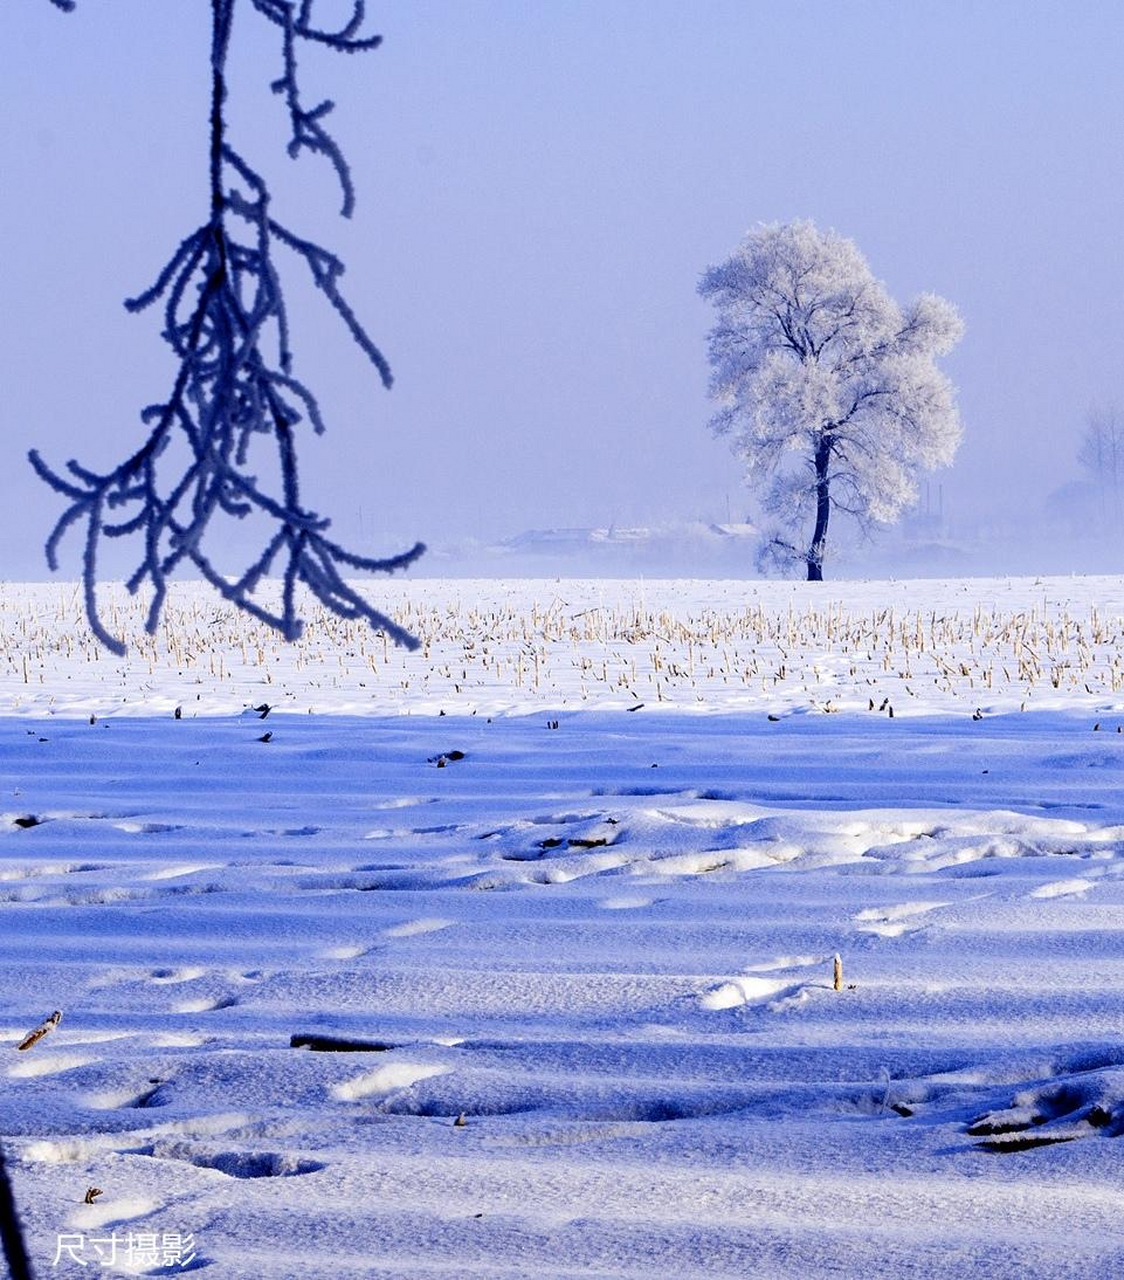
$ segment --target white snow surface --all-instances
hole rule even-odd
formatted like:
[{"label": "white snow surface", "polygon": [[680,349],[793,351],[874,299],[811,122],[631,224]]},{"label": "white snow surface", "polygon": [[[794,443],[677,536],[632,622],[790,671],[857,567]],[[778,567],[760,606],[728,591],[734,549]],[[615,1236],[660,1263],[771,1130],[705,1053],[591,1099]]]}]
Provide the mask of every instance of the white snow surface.
[{"label": "white snow surface", "polygon": [[[306,640],[288,648],[193,585],[176,588],[154,642],[138,639],[140,607],[107,590],[108,617],[135,641],[125,662],[94,649],[73,585],[0,587],[0,981],[0,1130],[37,1274],[181,1273],[122,1255],[112,1266],[52,1265],[60,1232],[87,1242],[144,1233],[193,1233],[196,1269],[211,1277],[590,1276],[1110,1277],[1124,1273],[1120,1220],[1124,1119],[1124,578],[840,584],[677,582],[371,583],[370,590],[425,642],[408,656],[361,628],[312,616]],[[55,1008],[62,1023],[27,1051],[15,1046]]]}]

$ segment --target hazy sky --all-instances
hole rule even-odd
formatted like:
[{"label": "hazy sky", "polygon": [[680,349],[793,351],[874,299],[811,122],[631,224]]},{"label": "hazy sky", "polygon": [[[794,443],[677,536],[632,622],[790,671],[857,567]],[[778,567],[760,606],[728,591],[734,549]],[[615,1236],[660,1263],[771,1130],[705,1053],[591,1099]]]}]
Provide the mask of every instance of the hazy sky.
[{"label": "hazy sky", "polygon": [[[368,0],[385,46],[363,57],[304,52],[305,93],[335,98],[334,127],[351,161],[359,200],[353,221],[340,220],[332,171],[315,157],[287,159],[284,109],[267,87],[278,68],[277,33],[243,2],[234,38],[232,132],[243,153],[274,177],[276,215],[345,259],[347,295],[390,360],[398,381],[387,394],[321,298],[295,287],[297,372],[322,398],[329,434],[303,442],[304,493],[346,544],[390,552],[412,541],[502,537],[528,528],[724,518],[748,509],[737,460],[707,430],[705,337],[711,314],[694,292],[700,271],[729,254],[750,224],[807,217],[853,238],[898,298],[935,290],[962,309],[968,334],[946,366],[957,385],[966,436],[955,466],[941,476],[946,508],[953,517],[1025,511],[1032,530],[1044,495],[1077,475],[1076,443],[1089,402],[1124,396],[1123,4],[1107,3],[683,0]],[[41,0],[4,4],[0,62],[3,308],[0,312],[0,577],[44,577],[40,545],[61,505],[26,466],[27,447],[108,470],[143,439],[138,409],[167,395],[172,371],[155,311],[128,317],[120,300],[150,283],[178,241],[206,218],[209,6],[205,0],[82,0],[70,16]],[[68,577],[78,572],[78,542],[66,544]],[[350,6],[319,0],[325,20]]]}]

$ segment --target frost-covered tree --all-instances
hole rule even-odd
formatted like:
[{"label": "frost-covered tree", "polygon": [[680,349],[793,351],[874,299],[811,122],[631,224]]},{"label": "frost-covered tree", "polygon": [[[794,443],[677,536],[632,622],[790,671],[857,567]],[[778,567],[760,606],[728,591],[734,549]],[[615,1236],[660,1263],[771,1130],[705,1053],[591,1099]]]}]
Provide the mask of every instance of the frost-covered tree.
[{"label": "frost-covered tree", "polygon": [[802,221],[751,229],[731,258],[705,271],[698,291],[715,305],[718,320],[710,334],[711,396],[720,405],[710,424],[716,432],[730,437],[735,452],[745,461],[749,482],[763,490],[764,509],[778,522],[761,547],[762,567],[805,565],[808,580],[822,580],[832,510],[847,513],[863,524],[891,522],[916,499],[916,471],[952,462],[961,434],[952,385],[934,361],[954,347],[964,327],[953,305],[928,293],[903,308],[891,298],[852,241]]},{"label": "frost-covered tree", "polygon": [[[226,64],[237,0],[211,0],[209,171],[203,221],[183,239],[151,287],[125,304],[134,313],[162,302],[162,336],[174,352],[178,370],[166,397],[141,411],[146,433],[135,452],[107,472],[70,460],[64,469],[52,468],[32,449],[30,459],[39,476],[68,501],[45,546],[49,565],[56,570],[59,540],[73,526],[84,527],[83,571],[88,619],[97,639],[119,655],[125,647],[100,621],[96,598],[98,548],[103,538],[134,538],[138,544],[138,565],[127,583],[131,592],[148,583],[153,593],[146,625],[155,631],[171,574],[181,567],[197,573],[235,604],[294,640],[303,630],[295,592],[300,583],[336,614],[362,620],[412,648],[415,639],[374,608],[343,577],[348,570],[391,571],[406,566],[425,550],[420,543],[395,558],[374,559],[354,554],[326,536],[330,521],[307,506],[300,495],[297,461],[297,429],[325,430],[316,397],[296,375],[279,262],[283,252],[303,262],[316,286],[388,388],[390,368],[341,292],[342,261],[277,219],[264,177],[228,137]],[[314,0],[246,0],[244,6],[279,30],[279,74],[270,86],[287,110],[291,131],[289,155],[313,152],[329,159],[341,186],[343,217],[351,216],[355,196],[348,166],[324,123],[334,104],[327,99],[310,106],[303,98],[297,65],[298,47],[312,45],[352,55],[376,48],[382,37],[364,34],[364,0],[353,0],[344,26],[326,29],[315,22]],[[223,522],[251,517],[264,528],[262,550],[235,573],[223,561]],[[254,595],[265,577],[273,573],[282,581],[278,608]],[[73,9],[73,0],[51,0],[61,10]]]},{"label": "frost-covered tree", "polygon": [[1119,528],[1121,509],[1121,490],[1124,485],[1124,414],[1118,405],[1110,403],[1093,407],[1089,410],[1078,453],[1078,461],[1087,474],[1098,495],[1100,521],[1105,527],[1115,530]]}]

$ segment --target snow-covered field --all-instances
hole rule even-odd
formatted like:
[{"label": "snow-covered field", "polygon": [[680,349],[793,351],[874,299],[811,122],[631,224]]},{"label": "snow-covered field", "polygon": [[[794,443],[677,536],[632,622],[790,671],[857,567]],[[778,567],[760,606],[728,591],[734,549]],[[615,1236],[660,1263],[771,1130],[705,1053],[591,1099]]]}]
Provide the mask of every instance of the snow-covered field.
[{"label": "snow-covered field", "polygon": [[[139,609],[107,592],[108,616],[138,641],[122,663],[87,638],[74,587],[8,585],[0,590],[0,984],[0,1126],[38,1275],[116,1271],[179,1275],[183,1258],[212,1277],[523,1276],[1114,1276],[1124,1272],[1124,797],[1124,578],[801,585],[715,582],[371,583],[424,644],[406,655],[359,628],[314,616],[304,642],[288,648],[192,586],[177,589],[155,642],[137,636]],[[62,1024],[25,1052],[15,1046],[54,1008]]]}]

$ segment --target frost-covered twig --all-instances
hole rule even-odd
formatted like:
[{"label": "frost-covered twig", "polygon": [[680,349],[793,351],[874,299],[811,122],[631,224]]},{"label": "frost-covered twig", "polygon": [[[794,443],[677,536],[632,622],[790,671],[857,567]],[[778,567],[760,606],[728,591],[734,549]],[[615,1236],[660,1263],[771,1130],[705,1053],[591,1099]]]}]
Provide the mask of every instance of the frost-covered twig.
[{"label": "frost-covered twig", "polygon": [[[325,428],[313,391],[294,376],[287,314],[274,252],[279,244],[304,261],[315,283],[389,388],[391,370],[340,291],[343,262],[317,244],[292,232],[273,216],[266,181],[225,138],[225,66],[236,0],[213,0],[210,217],[182,241],[151,287],[125,304],[134,313],[163,301],[163,335],[180,363],[169,397],[141,412],[150,434],[138,450],[110,472],[97,472],[71,459],[60,472],[31,450],[30,461],[41,478],[70,501],[46,542],[48,564],[57,570],[59,541],[73,524],[86,524],[83,572],[87,615],[97,638],[116,654],[126,649],[101,623],[96,601],[97,559],[101,539],[138,536],[144,552],[127,585],[134,592],[147,581],[154,591],[146,628],[154,632],[164,603],[169,575],[183,563],[191,566],[226,598],[294,640],[303,630],[294,599],[299,582],[339,616],[362,619],[409,648],[415,639],[374,608],[343,579],[347,569],[390,572],[409,565],[425,550],[421,543],[395,557],[377,559],[354,554],[326,536],[330,521],[303,505],[300,494],[294,428],[304,421],[319,435]],[[308,149],[328,156],[342,184],[345,216],[353,209],[353,190],[344,157],[321,123],[333,105],[328,100],[308,110],[300,100],[295,52],[299,40],[311,40],[348,53],[375,48],[380,38],[358,36],[365,14],[359,0],[346,27],[334,34],[312,25],[311,0],[250,0],[255,10],[282,28],[284,73],[272,88],[285,96],[293,128],[290,155]],[[235,577],[221,570],[203,540],[218,517],[264,517],[276,526],[259,554]],[[273,442],[280,491],[273,492],[248,468],[251,445],[262,435]],[[159,461],[178,436],[187,444],[188,461],[169,483]],[[280,608],[269,608],[252,598],[265,575],[276,572],[282,581]]]}]

